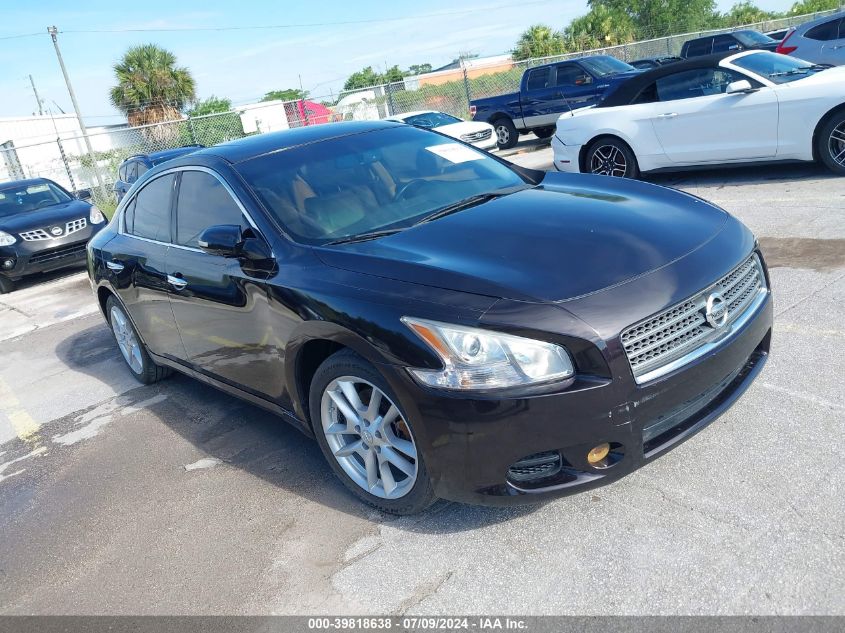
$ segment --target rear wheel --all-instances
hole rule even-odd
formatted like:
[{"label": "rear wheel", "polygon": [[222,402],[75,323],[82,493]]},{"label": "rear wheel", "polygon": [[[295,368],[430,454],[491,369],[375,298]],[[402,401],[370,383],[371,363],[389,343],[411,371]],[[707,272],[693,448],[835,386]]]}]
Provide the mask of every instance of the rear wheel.
[{"label": "rear wheel", "polygon": [[636,178],[639,173],[636,157],[627,145],[619,139],[607,137],[598,139],[589,147],[585,160],[586,172],[594,174],[629,178]]},{"label": "rear wheel", "polygon": [[12,292],[14,289],[14,282],[10,279],[0,274],[0,294],[4,294]]},{"label": "rear wheel", "polygon": [[387,383],[373,366],[353,352],[346,350],[334,354],[318,368],[311,385],[309,403],[313,429],[324,455],[335,473],[350,491],[367,503],[385,512],[400,515],[414,514],[426,509],[437,499],[410,421]]},{"label": "rear wheel", "polygon": [[519,134],[514,124],[509,118],[504,117],[497,120],[493,123],[494,130],[497,138],[497,144],[500,149],[508,149],[513,147],[518,143]]},{"label": "rear wheel", "polygon": [[122,355],[134,377],[144,384],[151,384],[159,381],[169,376],[173,371],[169,368],[160,366],[154,363],[121,304],[111,296],[106,303],[106,314]]},{"label": "rear wheel", "polygon": [[547,139],[553,136],[556,130],[556,127],[545,127],[532,130],[535,135],[536,136],[541,139]]},{"label": "rear wheel", "polygon": [[839,112],[830,119],[817,136],[817,153],[821,160],[830,170],[839,175],[845,175],[845,112]]}]

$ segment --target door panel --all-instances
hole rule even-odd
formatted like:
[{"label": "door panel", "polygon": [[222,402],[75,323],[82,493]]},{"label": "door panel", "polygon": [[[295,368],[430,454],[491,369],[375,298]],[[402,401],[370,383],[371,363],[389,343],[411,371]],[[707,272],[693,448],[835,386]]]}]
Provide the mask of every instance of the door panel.
[{"label": "door panel", "polygon": [[778,101],[775,91],[765,86],[753,93],[724,94],[726,85],[739,77],[721,75],[710,83],[690,75],[700,70],[682,72],[664,79],[673,80],[662,85],[658,79],[658,95],[653,122],[655,132],[668,159],[674,164],[696,164],[737,160],[772,158],[776,155],[778,144]]}]

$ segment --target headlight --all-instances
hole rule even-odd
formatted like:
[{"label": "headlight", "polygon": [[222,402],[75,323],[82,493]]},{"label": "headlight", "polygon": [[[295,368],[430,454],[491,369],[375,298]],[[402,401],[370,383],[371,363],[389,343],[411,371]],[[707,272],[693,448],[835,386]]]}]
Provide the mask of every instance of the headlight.
[{"label": "headlight", "polygon": [[12,245],[16,242],[16,238],[8,233],[0,231],[0,246],[8,246]]},{"label": "headlight", "polygon": [[103,214],[97,207],[92,205],[89,214],[89,222],[92,224],[99,224],[105,221],[105,218]]},{"label": "headlight", "polygon": [[412,318],[403,317],[402,321],[418,335],[443,361],[443,369],[434,370],[409,368],[409,372],[420,382],[429,386],[455,390],[490,390],[526,386],[570,378],[574,373],[574,367],[566,350],[554,344],[491,331]]}]

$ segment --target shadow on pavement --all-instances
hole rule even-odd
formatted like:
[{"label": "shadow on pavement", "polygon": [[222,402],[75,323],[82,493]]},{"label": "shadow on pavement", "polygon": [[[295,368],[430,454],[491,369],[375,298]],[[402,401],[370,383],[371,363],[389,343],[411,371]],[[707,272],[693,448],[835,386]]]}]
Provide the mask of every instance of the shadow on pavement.
[{"label": "shadow on pavement", "polygon": [[822,165],[811,163],[784,163],[782,164],[735,166],[646,174],[642,177],[646,181],[666,186],[693,185],[714,185],[731,186],[778,182],[839,178]]},{"label": "shadow on pavement", "polygon": [[[357,517],[411,531],[429,533],[447,533],[471,530],[480,526],[507,521],[534,512],[539,506],[507,508],[474,507],[455,503],[442,503],[417,516],[401,518],[379,512],[360,502],[343,487],[327,464],[316,442],[285,422],[278,416],[180,374],[175,374],[171,378],[153,386],[140,386],[120,396],[124,408],[160,395],[169,396],[145,407],[146,411],[208,456],[245,471],[291,493]],[[108,384],[116,384],[111,361],[120,355],[110,331],[103,323],[76,333],[64,340],[55,350],[59,359],[75,371],[85,372]]]}]

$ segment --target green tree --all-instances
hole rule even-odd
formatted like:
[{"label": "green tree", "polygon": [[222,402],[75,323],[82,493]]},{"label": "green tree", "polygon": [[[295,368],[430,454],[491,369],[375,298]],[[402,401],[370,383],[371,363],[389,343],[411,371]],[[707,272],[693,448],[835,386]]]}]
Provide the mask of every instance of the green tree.
[{"label": "green tree", "polygon": [[627,43],[636,40],[636,30],[629,16],[623,13],[612,10],[605,6],[600,5],[592,9],[585,15],[573,20],[563,33],[566,51],[579,51]]},{"label": "green tree", "polygon": [[724,26],[730,27],[750,24],[776,18],[781,15],[775,12],[766,11],[757,6],[752,0],[743,0],[734,4],[728,12],[723,15],[722,21]]},{"label": "green tree", "polygon": [[565,52],[564,37],[549,26],[541,24],[534,24],[521,34],[512,53],[513,59],[518,61],[528,59],[546,57],[560,54]]},{"label": "green tree", "polygon": [[588,0],[589,8],[605,7],[613,16],[626,16],[634,27],[637,39],[641,39],[695,31],[717,26],[719,19],[715,0]]},{"label": "green tree", "polygon": [[354,73],[348,77],[344,84],[344,90],[353,90],[378,85],[382,83],[382,76],[373,69],[372,66],[368,66],[363,69]]},{"label": "green tree", "polygon": [[109,94],[112,105],[125,114],[130,125],[141,125],[178,119],[186,105],[195,100],[195,81],[188,68],[176,66],[176,56],[171,52],[152,44],[130,47],[118,63],[113,66],[118,84],[112,87]]},{"label": "green tree", "polygon": [[197,101],[193,107],[187,111],[187,115],[194,117],[227,112],[232,111],[232,104],[230,99],[226,98],[220,98],[212,95],[206,99]]},{"label": "green tree", "polygon": [[385,73],[381,77],[381,83],[393,83],[403,81],[405,74],[398,66],[394,65],[393,67],[387,69]]},{"label": "green tree", "polygon": [[840,0],[799,0],[789,9],[788,13],[792,15],[801,15],[837,9],[842,6]]},{"label": "green tree", "polygon": [[262,98],[261,102],[277,100],[286,101],[303,100],[308,98],[310,92],[299,89],[292,89],[288,88],[288,89],[268,91]]},{"label": "green tree", "polygon": [[407,71],[406,70],[406,75],[410,76],[428,73],[432,71],[432,65],[429,63],[424,63],[422,64],[418,64],[410,65]]}]

